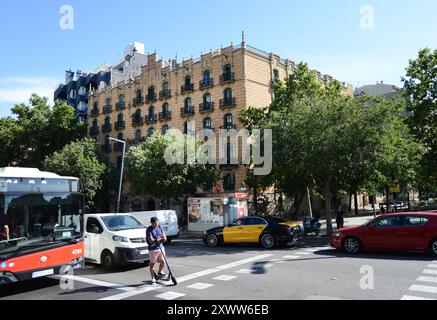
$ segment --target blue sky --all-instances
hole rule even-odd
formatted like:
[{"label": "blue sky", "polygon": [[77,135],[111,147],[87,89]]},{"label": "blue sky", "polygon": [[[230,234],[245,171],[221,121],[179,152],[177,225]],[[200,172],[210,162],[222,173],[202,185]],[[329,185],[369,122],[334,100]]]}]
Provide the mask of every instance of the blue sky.
[{"label": "blue sky", "polygon": [[[132,41],[144,42],[147,53],[155,51],[165,59],[174,58],[177,52],[179,59],[199,56],[202,51],[207,51],[241,41],[241,31],[245,30],[248,44],[269,52],[273,51],[285,58],[308,62],[311,67],[357,86],[381,81],[399,85],[409,58],[415,58],[418,50],[424,47],[437,48],[437,0],[402,1],[398,0],[310,0],[306,1],[284,0],[227,0],[215,1],[187,0],[183,1],[169,0],[163,1],[141,0],[108,1],[100,0],[48,0],[40,1],[18,0],[1,0],[0,8],[0,116],[8,115],[11,106],[15,103],[27,101],[32,91],[52,98],[53,89],[63,80],[65,69],[89,71],[103,63],[115,63],[121,58],[124,47]],[[74,10],[74,30],[62,30],[59,25],[61,17],[59,10],[62,5],[70,5]],[[360,7],[370,5],[374,11],[374,29],[360,29],[361,14]]]}]

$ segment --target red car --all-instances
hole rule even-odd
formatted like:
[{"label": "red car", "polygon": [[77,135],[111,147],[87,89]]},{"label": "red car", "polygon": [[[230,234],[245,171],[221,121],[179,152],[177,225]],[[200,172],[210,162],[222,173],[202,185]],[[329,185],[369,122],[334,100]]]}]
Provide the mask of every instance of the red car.
[{"label": "red car", "polygon": [[379,217],[361,226],[349,227],[341,229],[331,237],[330,245],[339,250],[343,250],[349,253],[357,253],[364,250],[387,251],[420,252],[429,252],[437,256],[437,213],[433,212],[426,212],[422,213],[407,213],[387,214]]}]

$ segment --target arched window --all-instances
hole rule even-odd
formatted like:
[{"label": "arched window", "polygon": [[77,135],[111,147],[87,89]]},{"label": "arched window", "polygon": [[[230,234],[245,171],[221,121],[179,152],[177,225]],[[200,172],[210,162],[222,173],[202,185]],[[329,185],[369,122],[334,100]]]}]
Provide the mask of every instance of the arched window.
[{"label": "arched window", "polygon": [[105,126],[110,126],[111,122],[111,118],[108,116],[106,116],[105,119],[104,124],[105,122]]},{"label": "arched window", "polygon": [[224,116],[224,125],[226,128],[230,128],[233,124],[233,118],[232,114],[229,114],[229,113]]},{"label": "arched window", "polygon": [[232,72],[232,66],[230,64],[226,64],[223,68],[223,73],[226,74],[231,74]]},{"label": "arched window", "polygon": [[230,88],[226,88],[223,93],[223,99],[228,102],[229,101],[231,101],[233,96],[232,89]]},{"label": "arched window", "polygon": [[186,112],[187,110],[187,113],[192,106],[192,99],[190,98],[186,98],[184,101],[184,106]]},{"label": "arched window", "polygon": [[142,94],[142,90],[141,89],[137,89],[136,92],[136,98],[139,99],[141,98]]},{"label": "arched window", "polygon": [[162,111],[164,115],[168,115],[169,109],[169,105],[168,103],[164,103],[162,106]]},{"label": "arched window", "polygon": [[96,119],[94,119],[92,123],[93,123],[92,127],[95,128],[99,127],[98,126],[98,120]]},{"label": "arched window", "polygon": [[161,129],[161,134],[164,135],[166,134],[169,129],[169,126],[167,125],[163,125]]},{"label": "arched window", "polygon": [[156,99],[155,88],[154,86],[150,86],[148,89],[148,93],[147,98],[148,101],[155,101]]},{"label": "arched window", "polygon": [[122,104],[124,104],[125,100],[125,95],[119,95],[119,102]]},{"label": "arched window", "polygon": [[123,113],[119,113],[117,119],[118,123],[120,123],[120,124],[124,121],[124,117]]},{"label": "arched window", "polygon": [[209,117],[207,117],[203,119],[203,129],[212,129],[212,119]]},{"label": "arched window", "polygon": [[141,116],[142,118],[141,112],[140,108],[139,110],[138,108],[135,113],[135,120],[137,123],[141,122]]},{"label": "arched window", "polygon": [[208,93],[204,95],[203,98],[203,102],[204,106],[209,106],[212,100],[211,96],[212,95]]},{"label": "arched window", "polygon": [[162,90],[166,93],[167,93],[169,89],[169,84],[166,80],[164,83],[163,81]]},{"label": "arched window", "polygon": [[118,132],[117,139],[120,140],[124,140],[124,136],[122,132],[120,132],[119,134]]},{"label": "arched window", "polygon": [[109,137],[111,136],[107,135],[105,137],[105,141],[104,139],[105,146],[111,145],[110,144],[110,142]]},{"label": "arched window", "polygon": [[148,110],[149,111],[148,116],[149,114],[149,118],[154,116],[155,114],[155,108],[154,106],[150,106]]},{"label": "arched window", "polygon": [[185,78],[185,82],[184,82],[186,87],[189,87],[191,84],[191,76],[189,75],[188,74]]},{"label": "arched window", "polygon": [[148,129],[147,134],[147,138],[149,138],[155,133],[155,129],[152,127]]},{"label": "arched window", "polygon": [[136,129],[135,136],[135,141],[136,143],[140,143],[142,138],[142,134],[140,129],[138,129],[137,131]]},{"label": "arched window", "polygon": [[203,81],[204,85],[209,85],[211,80],[211,75],[209,70],[205,70],[203,74]]}]

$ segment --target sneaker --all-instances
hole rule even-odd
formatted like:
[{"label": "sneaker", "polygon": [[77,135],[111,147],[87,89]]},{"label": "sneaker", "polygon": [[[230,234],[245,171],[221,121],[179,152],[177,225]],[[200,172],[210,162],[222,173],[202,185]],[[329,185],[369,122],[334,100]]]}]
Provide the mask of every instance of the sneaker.
[{"label": "sneaker", "polygon": [[157,279],[153,279],[150,281],[151,285],[155,285],[157,283],[156,280]]},{"label": "sneaker", "polygon": [[158,277],[163,278],[167,276],[165,273],[159,272],[158,275]]}]

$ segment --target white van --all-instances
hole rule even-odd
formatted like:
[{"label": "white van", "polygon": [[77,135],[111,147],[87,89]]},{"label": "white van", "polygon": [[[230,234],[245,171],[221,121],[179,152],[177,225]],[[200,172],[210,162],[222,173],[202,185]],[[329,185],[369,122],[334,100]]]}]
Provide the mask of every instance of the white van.
[{"label": "white van", "polygon": [[106,270],[110,271],[115,269],[120,266],[130,263],[142,263],[149,260],[148,249],[146,238],[146,227],[137,219],[129,214],[85,214],[84,219],[85,231],[84,235],[85,239],[85,257],[86,261],[102,265]]},{"label": "white van", "polygon": [[150,226],[150,219],[153,217],[157,217],[161,226],[162,226],[166,235],[168,239],[168,244],[173,239],[178,238],[180,234],[178,223],[177,213],[173,210],[160,210],[156,211],[136,212],[131,212],[130,214],[138,219],[142,223],[146,226]]}]

